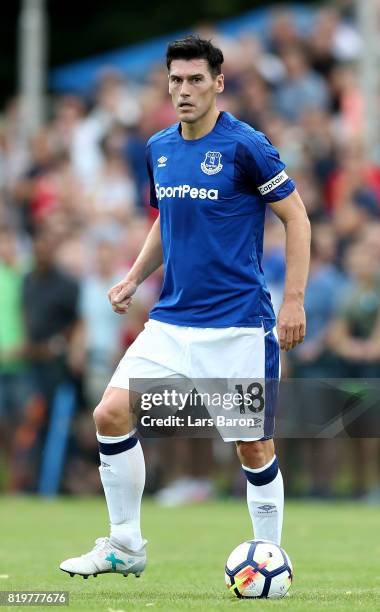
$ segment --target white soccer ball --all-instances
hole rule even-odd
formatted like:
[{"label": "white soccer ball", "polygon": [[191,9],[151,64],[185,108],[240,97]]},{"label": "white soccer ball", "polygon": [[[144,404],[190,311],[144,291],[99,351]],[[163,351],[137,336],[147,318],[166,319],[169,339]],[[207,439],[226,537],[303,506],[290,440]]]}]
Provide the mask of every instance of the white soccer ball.
[{"label": "white soccer ball", "polygon": [[249,540],[241,544],[234,549],[228,558],[225,569],[225,580],[227,588],[239,598],[267,598],[278,599],[284,597],[289,590],[293,577],[293,568],[288,555],[281,547],[272,542],[261,540]]}]

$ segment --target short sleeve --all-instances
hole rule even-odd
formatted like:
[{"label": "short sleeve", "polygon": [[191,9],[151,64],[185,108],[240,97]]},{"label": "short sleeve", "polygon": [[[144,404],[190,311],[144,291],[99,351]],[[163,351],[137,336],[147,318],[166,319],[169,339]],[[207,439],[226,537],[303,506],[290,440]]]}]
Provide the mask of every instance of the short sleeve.
[{"label": "short sleeve", "polygon": [[293,180],[289,178],[285,170],[285,165],[281,159],[278,152],[266,136],[256,131],[253,138],[245,139],[244,143],[238,143],[236,153],[236,163],[240,178],[250,189],[259,194],[264,202],[271,203],[282,200],[292,193],[295,188],[295,184]]},{"label": "short sleeve", "polygon": [[150,186],[150,205],[158,210],[158,203],[156,194],[153,174],[153,170],[151,156],[151,151],[149,145],[146,148],[146,158],[147,168]]}]

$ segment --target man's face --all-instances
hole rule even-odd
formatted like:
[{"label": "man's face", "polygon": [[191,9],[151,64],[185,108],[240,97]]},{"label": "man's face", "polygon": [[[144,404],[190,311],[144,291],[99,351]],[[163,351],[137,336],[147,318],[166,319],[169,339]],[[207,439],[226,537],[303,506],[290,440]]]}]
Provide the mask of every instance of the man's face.
[{"label": "man's face", "polygon": [[222,92],[224,88],[224,79],[223,75],[219,75],[214,78],[210,72],[207,60],[203,59],[183,60],[172,60],[169,73],[169,91],[175,109],[181,122],[193,123],[205,115],[213,105],[215,101],[216,94]]}]

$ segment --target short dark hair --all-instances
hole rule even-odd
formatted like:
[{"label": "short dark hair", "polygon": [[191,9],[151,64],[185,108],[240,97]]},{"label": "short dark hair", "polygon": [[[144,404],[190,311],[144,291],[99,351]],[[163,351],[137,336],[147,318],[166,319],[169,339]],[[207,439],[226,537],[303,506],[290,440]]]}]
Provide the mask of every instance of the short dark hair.
[{"label": "short dark hair", "polygon": [[224,60],[223,54],[221,50],[213,45],[211,40],[202,39],[198,36],[191,35],[171,43],[167,46],[166,61],[168,70],[170,70],[171,62],[177,59],[191,60],[192,59],[205,59],[208,63],[210,72],[214,78],[221,73],[221,66]]}]

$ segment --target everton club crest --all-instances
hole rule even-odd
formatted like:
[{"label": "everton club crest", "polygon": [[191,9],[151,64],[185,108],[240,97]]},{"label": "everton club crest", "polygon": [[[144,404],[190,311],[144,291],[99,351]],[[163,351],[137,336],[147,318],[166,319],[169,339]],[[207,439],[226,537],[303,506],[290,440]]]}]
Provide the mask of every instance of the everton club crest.
[{"label": "everton club crest", "polygon": [[209,175],[212,175],[220,172],[223,167],[220,160],[222,156],[220,152],[214,151],[208,151],[205,156],[205,158],[201,164],[201,168],[203,172]]}]

